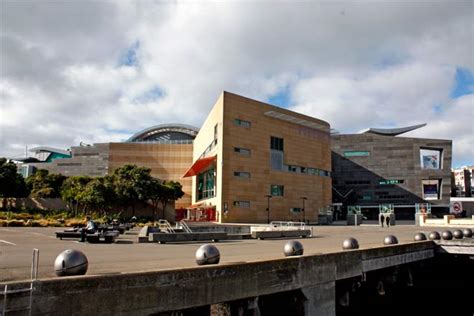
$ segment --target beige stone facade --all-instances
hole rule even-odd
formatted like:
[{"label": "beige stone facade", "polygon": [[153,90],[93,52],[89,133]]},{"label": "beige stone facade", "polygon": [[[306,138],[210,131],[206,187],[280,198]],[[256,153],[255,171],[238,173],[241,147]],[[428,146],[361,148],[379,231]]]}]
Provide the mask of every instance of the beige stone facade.
[{"label": "beige stone facade", "polygon": [[180,199],[176,201],[176,209],[184,208],[190,205],[191,201],[191,178],[181,178],[192,162],[193,144],[170,144],[148,143],[110,143],[109,152],[109,173],[118,168],[126,164],[133,164],[142,167],[146,167],[151,169],[151,175],[160,179],[170,181],[177,181],[182,184],[185,195]]},{"label": "beige stone facade", "polygon": [[[331,205],[331,180],[329,171],[331,170],[330,127],[327,122],[226,92],[223,92],[204,123],[194,141],[194,163],[200,158],[216,156],[216,161],[205,169],[215,168],[215,179],[213,196],[206,198],[198,198],[199,176],[193,176],[192,201],[207,207],[215,207],[217,214],[217,222],[244,222],[265,223],[269,221],[300,221],[304,219],[313,222],[317,221],[320,208]],[[281,140],[281,148],[271,149],[272,138]],[[267,202],[271,205],[267,213]],[[200,173],[207,172],[201,169]],[[272,195],[270,199],[266,195]]]}]

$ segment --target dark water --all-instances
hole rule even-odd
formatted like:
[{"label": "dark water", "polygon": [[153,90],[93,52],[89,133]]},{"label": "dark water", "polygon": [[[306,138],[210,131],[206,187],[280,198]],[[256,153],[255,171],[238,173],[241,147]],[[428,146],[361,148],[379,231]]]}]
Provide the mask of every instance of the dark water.
[{"label": "dark water", "polygon": [[[364,282],[360,282],[356,279],[342,281],[337,284],[336,295],[336,315],[361,315],[365,314],[388,315],[454,315],[459,316],[464,315],[474,316],[474,256],[436,255],[438,257],[415,264],[400,266],[396,268],[377,271],[369,274]],[[345,300],[349,291],[349,301]]]},{"label": "dark water", "polygon": [[[343,280],[336,282],[336,299],[335,303],[337,316],[354,315],[395,315],[410,316],[415,315],[474,316],[474,256],[462,255],[458,256],[445,254],[424,261],[371,272],[362,277]],[[262,296],[256,298],[230,302],[220,305],[207,306],[159,314],[169,316],[200,315],[251,316],[259,315],[264,316],[305,315],[305,303],[306,299],[301,290],[297,290]]]}]

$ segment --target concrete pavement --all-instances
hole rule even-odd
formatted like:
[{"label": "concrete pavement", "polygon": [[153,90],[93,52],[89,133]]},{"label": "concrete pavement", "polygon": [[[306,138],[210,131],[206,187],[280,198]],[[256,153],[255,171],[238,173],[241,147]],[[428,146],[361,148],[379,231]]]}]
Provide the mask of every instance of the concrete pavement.
[{"label": "concrete pavement", "polygon": [[[85,253],[89,261],[88,275],[105,275],[125,272],[148,271],[172,269],[196,266],[194,255],[196,250],[204,243],[198,242],[160,245],[155,243],[136,244],[138,228],[120,236],[115,244],[96,244],[82,243],[72,240],[57,240],[54,233],[63,228],[32,228],[0,227],[0,281],[22,280],[29,279],[33,248],[38,248],[40,252],[39,261],[39,278],[54,277],[53,264],[57,255],[65,249],[77,249]],[[424,228],[412,225],[400,225],[382,228],[374,223],[373,225],[351,226],[312,226],[314,238],[300,239],[305,249],[304,255],[337,252],[341,251],[341,245],[344,238],[353,237],[358,239],[361,249],[366,248],[380,247],[385,236],[389,234],[396,235],[400,243],[406,243],[413,242],[413,237],[416,232],[422,231],[426,233],[435,230],[441,231],[447,228]],[[221,255],[221,263],[249,262],[282,258],[284,245],[287,240],[278,239],[276,240],[248,240],[224,241],[214,244],[219,248]]]}]

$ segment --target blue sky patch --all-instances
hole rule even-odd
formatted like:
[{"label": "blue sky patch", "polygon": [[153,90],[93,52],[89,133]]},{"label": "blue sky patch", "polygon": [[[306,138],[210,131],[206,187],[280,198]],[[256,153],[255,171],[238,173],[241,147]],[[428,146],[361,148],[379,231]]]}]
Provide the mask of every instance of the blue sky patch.
[{"label": "blue sky patch", "polygon": [[119,64],[125,66],[129,66],[133,67],[138,65],[138,61],[137,52],[140,46],[139,41],[136,41],[132,46],[128,48],[126,52],[121,56]]},{"label": "blue sky patch", "polygon": [[269,97],[268,99],[268,103],[274,105],[280,106],[281,107],[288,108],[291,104],[291,93],[288,85],[285,88],[279,91],[275,94]]},{"label": "blue sky patch", "polygon": [[443,111],[443,106],[440,104],[436,104],[432,106],[433,113],[438,114],[442,113]]},{"label": "blue sky patch", "polygon": [[457,98],[463,96],[463,95],[472,94],[474,90],[474,76],[472,72],[467,69],[461,68],[457,68],[456,71],[455,79],[455,83],[450,95],[451,98]]},{"label": "blue sky patch", "polygon": [[165,96],[165,92],[159,87],[158,86],[154,86],[153,88],[147,91],[141,95],[135,98],[134,101],[140,103],[144,103],[157,100]]}]

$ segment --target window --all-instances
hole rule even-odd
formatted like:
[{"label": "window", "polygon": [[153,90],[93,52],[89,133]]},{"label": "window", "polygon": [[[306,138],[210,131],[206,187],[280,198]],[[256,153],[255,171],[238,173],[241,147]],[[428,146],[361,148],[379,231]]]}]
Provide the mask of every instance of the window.
[{"label": "window", "polygon": [[441,195],[441,184],[442,180],[440,179],[436,179],[432,180],[422,180],[423,195],[423,199],[428,200],[439,200]]},{"label": "window", "polygon": [[370,151],[345,151],[344,153],[344,157],[363,157],[370,156]]},{"label": "window", "polygon": [[420,164],[422,169],[441,169],[441,158],[442,150],[440,149],[434,149],[420,148]]},{"label": "window", "polygon": [[297,172],[298,167],[297,166],[289,165],[288,166],[288,171],[293,172]]},{"label": "window", "polygon": [[218,134],[218,125],[217,123],[214,127],[214,144],[217,144]]},{"label": "window", "polygon": [[80,166],[83,164],[81,163],[58,163],[58,166]]},{"label": "window", "polygon": [[328,171],[323,170],[319,170],[319,176],[326,177],[330,177],[330,172]]},{"label": "window", "polygon": [[270,188],[270,192],[272,196],[283,196],[284,194],[284,186],[282,185],[271,185]]},{"label": "window", "polygon": [[238,153],[243,156],[250,156],[251,151],[250,150],[250,149],[235,147],[234,148],[234,152]]},{"label": "window", "polygon": [[250,201],[234,201],[233,204],[234,207],[239,208],[250,208]]},{"label": "window", "polygon": [[271,150],[271,168],[274,170],[283,170],[283,152],[281,151],[275,150]]},{"label": "window", "polygon": [[200,200],[215,197],[215,170],[216,169],[212,168],[202,173],[197,176],[197,200]]},{"label": "window", "polygon": [[271,136],[271,144],[270,148],[273,150],[284,151],[283,139],[281,138]]},{"label": "window", "polygon": [[250,173],[248,172],[234,172],[234,176],[238,177],[243,178],[249,179],[250,177]]},{"label": "window", "polygon": [[234,124],[240,126],[241,126],[245,128],[250,128],[251,126],[251,122],[239,119],[234,119]]},{"label": "window", "polygon": [[290,212],[293,213],[300,213],[301,212],[301,208],[297,207],[295,208],[290,208]]},{"label": "window", "polygon": [[348,185],[366,185],[370,184],[370,181],[368,180],[348,180],[350,181],[345,181],[345,184]]}]

